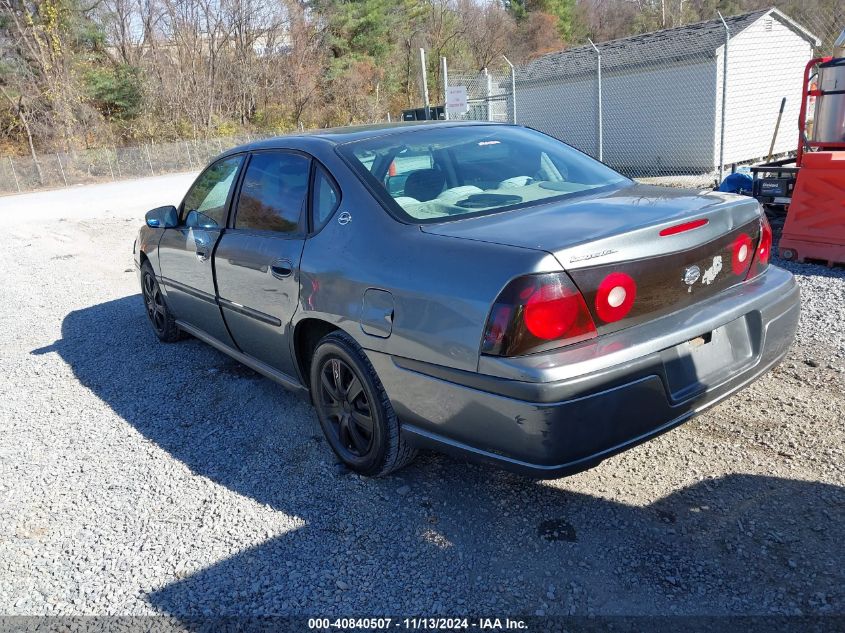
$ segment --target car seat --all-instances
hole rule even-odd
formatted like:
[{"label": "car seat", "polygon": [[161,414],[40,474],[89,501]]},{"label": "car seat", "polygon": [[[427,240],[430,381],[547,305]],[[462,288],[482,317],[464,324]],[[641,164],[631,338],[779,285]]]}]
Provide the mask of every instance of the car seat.
[{"label": "car seat", "polygon": [[445,174],[437,169],[422,169],[410,173],[406,180],[404,190],[404,195],[420,201],[429,201],[435,198],[443,191],[445,184]]}]

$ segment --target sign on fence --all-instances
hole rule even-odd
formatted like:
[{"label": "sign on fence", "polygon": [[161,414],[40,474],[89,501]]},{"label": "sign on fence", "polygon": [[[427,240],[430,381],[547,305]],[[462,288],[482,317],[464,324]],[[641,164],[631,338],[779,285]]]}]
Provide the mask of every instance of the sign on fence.
[{"label": "sign on fence", "polygon": [[469,108],[468,105],[467,90],[465,86],[448,86],[446,93],[446,108],[449,115],[461,115],[467,113]]}]

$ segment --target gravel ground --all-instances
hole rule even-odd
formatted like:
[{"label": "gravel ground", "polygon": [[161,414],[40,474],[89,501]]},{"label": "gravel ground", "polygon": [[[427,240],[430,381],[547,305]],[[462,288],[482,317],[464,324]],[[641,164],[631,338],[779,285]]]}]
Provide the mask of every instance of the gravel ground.
[{"label": "gravel ground", "polygon": [[131,260],[131,244],[145,209],[177,199],[191,177],[184,175],[0,199],[5,224],[0,241],[4,299],[0,311],[0,614],[456,614],[845,614],[845,470],[845,270],[791,265],[802,286],[804,306],[798,339],[785,362],[753,386],[678,429],[580,475],[542,483],[428,454],[394,477],[369,481],[338,470],[309,405],[194,339],[168,346],[157,343],[145,319]]}]

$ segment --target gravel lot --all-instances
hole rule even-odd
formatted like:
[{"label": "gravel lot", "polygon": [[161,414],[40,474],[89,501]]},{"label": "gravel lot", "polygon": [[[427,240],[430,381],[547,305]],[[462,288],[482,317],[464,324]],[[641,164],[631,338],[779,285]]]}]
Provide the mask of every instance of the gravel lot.
[{"label": "gravel lot", "polygon": [[752,387],[678,429],[577,476],[543,483],[433,455],[424,455],[396,477],[372,481],[338,471],[309,405],[194,339],[171,345],[159,345],[145,319],[131,259],[131,242],[147,208],[178,200],[191,178],[188,174],[0,199],[0,263],[5,298],[0,311],[0,614],[435,614],[811,614],[845,614],[845,270],[790,265],[801,281],[804,307],[798,340],[784,363]]}]

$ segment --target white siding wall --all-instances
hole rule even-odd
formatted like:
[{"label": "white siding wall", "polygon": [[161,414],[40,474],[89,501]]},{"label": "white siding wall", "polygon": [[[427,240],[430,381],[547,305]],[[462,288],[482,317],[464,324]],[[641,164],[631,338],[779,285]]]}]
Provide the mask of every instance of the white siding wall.
[{"label": "white siding wall", "polygon": [[[604,161],[626,173],[637,175],[656,175],[661,173],[702,172],[711,170],[714,163],[713,150],[713,136],[715,105],[714,85],[715,71],[713,59],[709,58],[692,63],[677,63],[647,70],[627,69],[622,73],[604,73],[603,80]],[[517,121],[552,135],[597,157],[597,90],[595,80],[543,83],[517,83]]]},{"label": "white siding wall", "polygon": [[712,86],[715,78],[715,71],[712,58],[690,63],[681,63],[652,70],[609,75],[604,77],[604,149],[605,161],[628,173],[653,174],[699,172],[707,171],[713,162],[711,142],[715,108]]},{"label": "white siding wall", "polygon": [[[813,56],[811,43],[790,29],[775,17],[764,17],[730,40],[728,51],[728,86],[725,140],[725,164],[763,159],[767,156],[782,98],[786,96],[787,100],[775,147],[775,154],[795,151],[797,142],[797,124],[800,106],[801,84],[804,67]],[[721,115],[723,52],[721,48],[717,54],[717,82],[716,123],[714,143],[715,165],[719,164],[719,122]]]},{"label": "white siding wall", "polygon": [[534,128],[559,139],[591,155],[598,156],[596,129],[597,116],[596,101],[596,82],[592,80],[572,81],[566,82],[554,80],[546,83],[516,82],[516,95],[517,123]]}]

